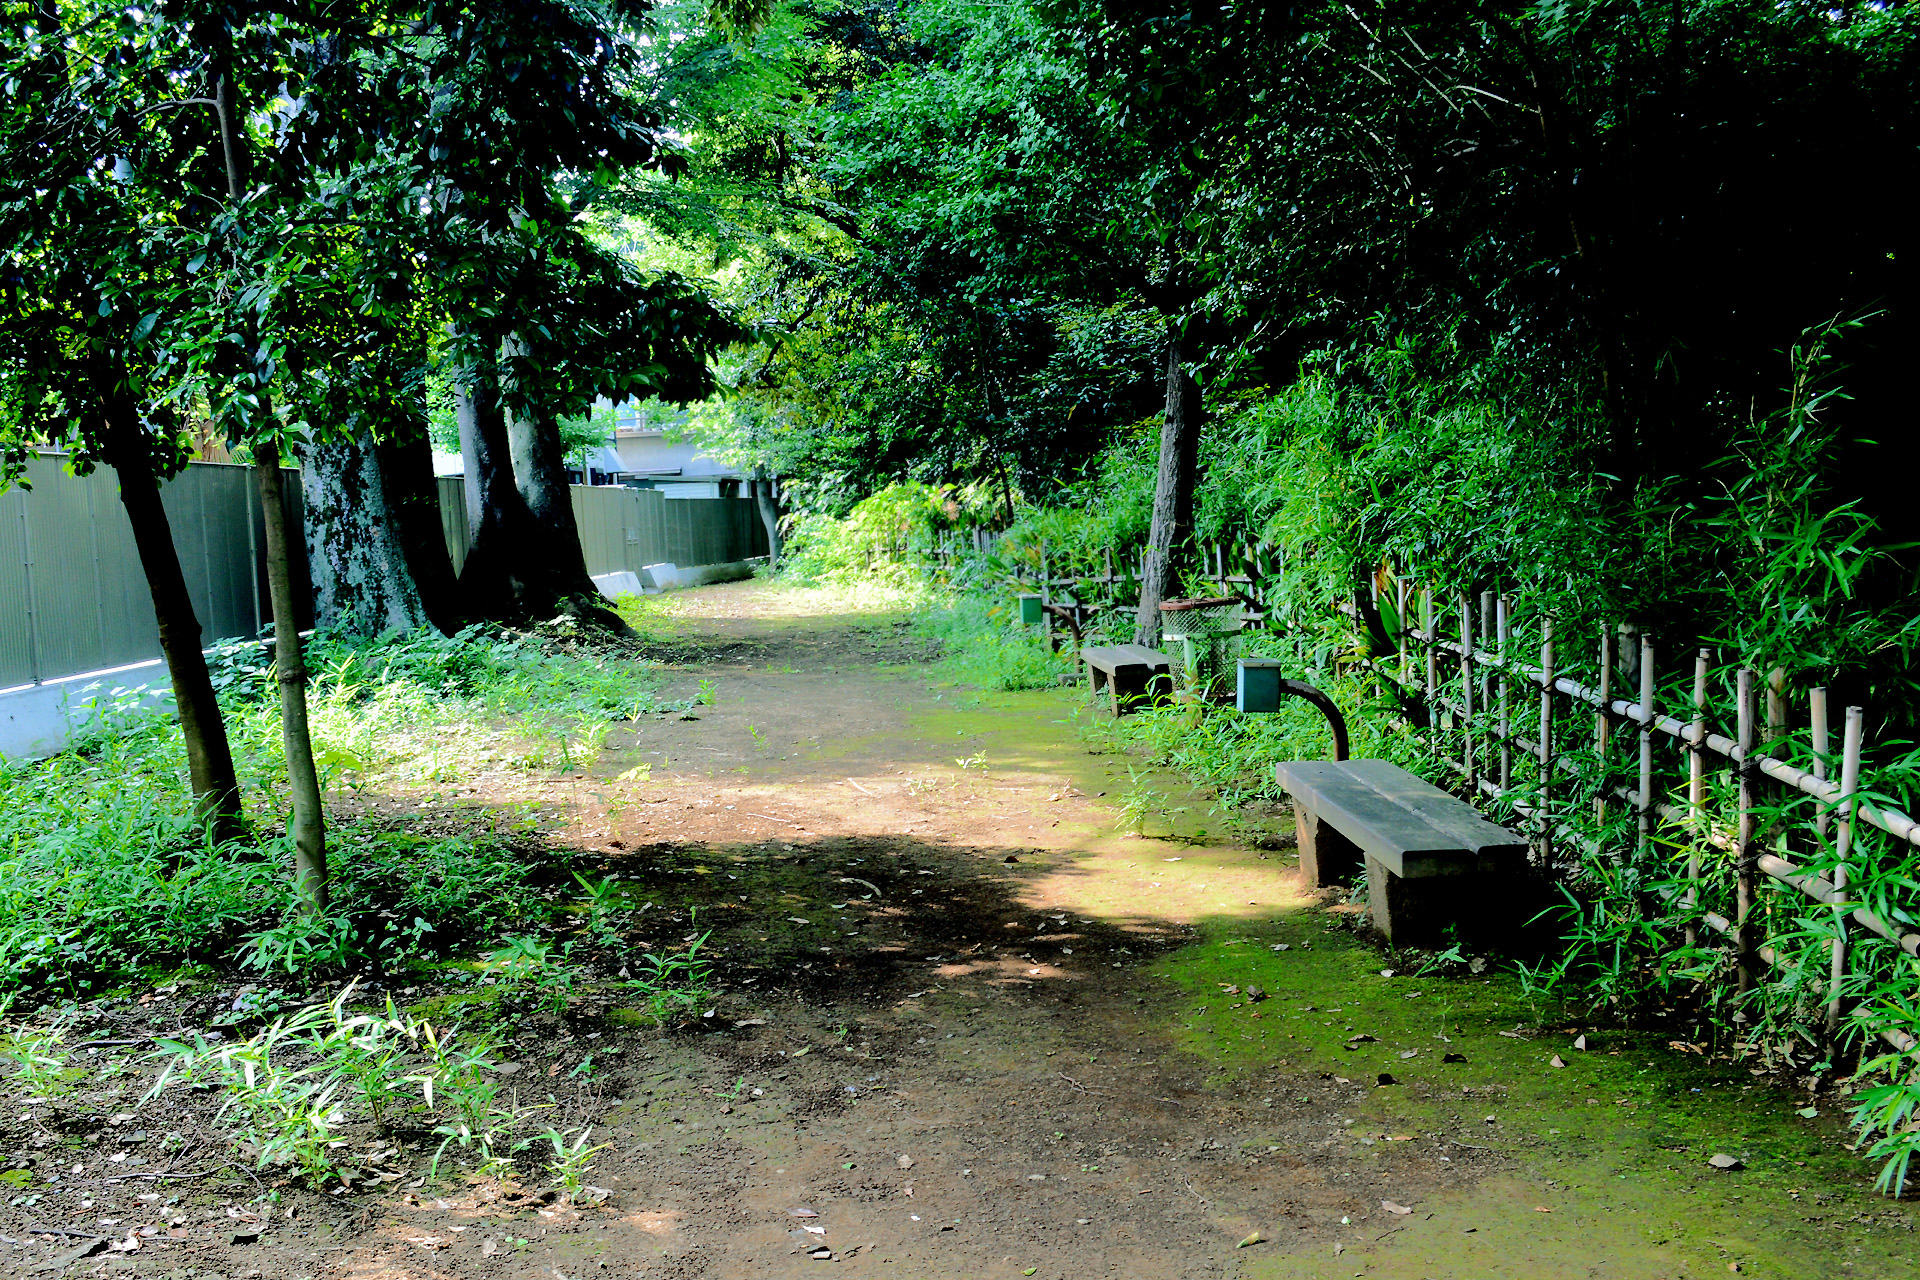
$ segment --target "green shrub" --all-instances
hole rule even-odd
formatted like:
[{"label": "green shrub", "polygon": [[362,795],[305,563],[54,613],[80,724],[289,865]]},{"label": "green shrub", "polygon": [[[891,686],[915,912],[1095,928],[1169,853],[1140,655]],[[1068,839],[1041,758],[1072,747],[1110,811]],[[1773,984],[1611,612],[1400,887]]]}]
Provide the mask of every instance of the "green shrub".
[{"label": "green shrub", "polygon": [[1007,690],[1053,687],[1061,675],[1072,672],[1075,660],[1069,643],[1058,654],[1050,648],[1042,631],[1018,626],[1010,594],[997,603],[978,596],[958,596],[944,603],[932,603],[915,615],[915,633],[941,646],[947,670],[959,681],[988,689]]}]

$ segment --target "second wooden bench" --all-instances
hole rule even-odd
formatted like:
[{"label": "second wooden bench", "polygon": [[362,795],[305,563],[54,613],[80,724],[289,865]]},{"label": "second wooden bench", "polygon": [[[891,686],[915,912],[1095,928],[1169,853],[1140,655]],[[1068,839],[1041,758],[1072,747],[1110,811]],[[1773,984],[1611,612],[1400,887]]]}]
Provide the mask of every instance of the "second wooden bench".
[{"label": "second wooden bench", "polygon": [[1097,696],[1105,689],[1110,693],[1113,714],[1117,716],[1139,701],[1167,695],[1171,692],[1170,661],[1166,655],[1141,645],[1090,646],[1082,650],[1080,656],[1087,669],[1090,690]]},{"label": "second wooden bench", "polygon": [[1467,803],[1384,760],[1361,759],[1335,762],[1295,761],[1276,764],[1276,779],[1293,799],[1302,874],[1313,887],[1350,884],[1364,861],[1374,926],[1393,943],[1424,944],[1442,939],[1449,924],[1480,933],[1515,923],[1505,918],[1525,876],[1527,844],[1521,837],[1484,819]]}]

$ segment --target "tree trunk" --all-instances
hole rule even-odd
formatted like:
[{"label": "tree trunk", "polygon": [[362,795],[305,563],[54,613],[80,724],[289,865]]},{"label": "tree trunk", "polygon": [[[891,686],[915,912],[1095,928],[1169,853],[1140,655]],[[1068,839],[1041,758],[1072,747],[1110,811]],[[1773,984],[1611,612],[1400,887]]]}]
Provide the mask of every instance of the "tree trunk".
[{"label": "tree trunk", "polygon": [[451,634],[465,623],[459,605],[454,570],[441,513],[439,484],[433,472],[432,449],[423,412],[417,411],[395,425],[386,439],[376,442],[375,449],[395,539],[399,545],[428,618],[438,629]]},{"label": "tree trunk", "polygon": [[274,664],[280,696],[283,743],[291,794],[296,886],[309,916],[323,916],[329,903],[324,820],[319,783],[313,758],[306,697],[307,678],[292,573],[291,546],[297,531],[289,529],[282,489],[277,445],[268,440],[254,444],[254,476],[263,511],[268,575],[274,622]]},{"label": "tree trunk", "polygon": [[315,621],[364,634],[418,630],[433,625],[413,577],[387,496],[377,451],[366,435],[315,445],[307,451],[302,472],[309,562],[313,567]]},{"label": "tree trunk", "polygon": [[[549,521],[537,520],[516,480],[510,428],[496,391],[479,383],[461,391],[458,402],[465,466],[480,492],[480,516],[459,582],[463,605],[469,614],[524,626],[564,613],[609,630],[626,631],[625,625],[605,604],[588,576],[563,470],[560,474],[559,502],[565,504],[565,543]],[[559,521],[550,478],[546,486],[533,486],[552,522]],[[546,465],[537,455],[535,441],[524,441],[531,469]],[[559,462],[557,434],[552,441],[550,462]]]},{"label": "tree trunk", "polygon": [[778,569],[782,550],[779,528],[779,513],[775,482],[772,478],[763,476],[755,479],[753,483],[757,510],[765,528],[768,544],[769,569]]},{"label": "tree trunk", "polygon": [[464,487],[472,504],[469,514],[470,547],[458,581],[464,609],[473,616],[513,622],[528,622],[538,611],[531,600],[522,557],[532,538],[532,520],[513,478],[504,413],[496,390],[477,379],[456,391],[456,409],[463,457]]},{"label": "tree trunk", "polygon": [[127,513],[153,603],[161,649],[166,662],[187,756],[196,817],[208,826],[217,842],[244,840],[249,836],[242,812],[239,786],[224,723],[201,646],[202,630],[190,598],[135,405],[112,394],[106,433],[107,460],[118,476],[121,500]]},{"label": "tree trunk", "polygon": [[1179,564],[1186,554],[1191,540],[1199,437],[1203,410],[1198,386],[1182,365],[1183,346],[1178,320],[1168,320],[1165,408],[1152,517],[1136,621],[1135,644],[1152,645],[1159,641],[1159,606],[1177,586]]},{"label": "tree trunk", "polygon": [[507,428],[515,481],[542,544],[539,555],[556,600],[568,613],[612,615],[589,574],[574,509],[557,422],[548,417],[528,418],[508,415]]}]

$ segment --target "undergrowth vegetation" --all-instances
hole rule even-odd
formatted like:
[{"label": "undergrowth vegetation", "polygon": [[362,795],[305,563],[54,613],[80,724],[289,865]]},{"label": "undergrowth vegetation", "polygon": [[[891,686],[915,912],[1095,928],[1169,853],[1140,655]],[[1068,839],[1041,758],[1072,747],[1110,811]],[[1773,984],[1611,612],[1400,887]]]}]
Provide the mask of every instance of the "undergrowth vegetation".
[{"label": "undergrowth vegetation", "polygon": [[211,1090],[220,1101],[216,1119],[231,1126],[232,1139],[260,1169],[280,1169],[296,1174],[317,1190],[396,1181],[400,1175],[381,1166],[400,1139],[424,1140],[432,1146],[430,1178],[453,1153],[479,1176],[543,1169],[569,1201],[607,1194],[583,1182],[598,1147],[588,1147],[589,1127],[537,1129],[552,1104],[538,1096],[526,1101],[504,1076],[503,1042],[493,1035],[435,1024],[402,1011],[390,999],[376,1012],[354,1012],[351,984],[329,1002],[301,1008],[242,1038],[161,1039],[152,1057],[162,1068],[142,1100],[144,1104],[179,1088]]},{"label": "undergrowth vegetation", "polygon": [[[365,815],[352,807],[334,816],[335,893],[326,917],[311,918],[298,911],[289,838],[275,828],[286,781],[269,669],[255,644],[222,649],[214,663],[255,836],[248,844],[214,845],[192,815],[176,721],[124,714],[125,695],[101,697],[98,727],[46,761],[0,760],[0,1007],[34,990],[84,994],[140,970],[187,961],[235,961],[260,973],[365,972],[501,934],[529,911],[526,884],[541,860],[530,816],[511,805],[484,827],[456,834]],[[642,663],[566,643],[474,629],[455,634],[360,638],[317,632],[310,649],[315,756],[330,787],[348,794],[472,781],[491,771],[575,771],[591,763],[612,723],[651,709],[658,680]]]}]

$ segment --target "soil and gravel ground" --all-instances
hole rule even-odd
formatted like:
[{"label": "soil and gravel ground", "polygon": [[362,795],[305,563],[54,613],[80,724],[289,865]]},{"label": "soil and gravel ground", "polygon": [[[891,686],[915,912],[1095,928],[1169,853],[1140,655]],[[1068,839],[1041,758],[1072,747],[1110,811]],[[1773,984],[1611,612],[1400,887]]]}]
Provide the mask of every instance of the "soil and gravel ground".
[{"label": "soil and gravel ground", "polygon": [[[122,1109],[108,1085],[55,1106],[11,1106],[0,1141],[19,1149],[0,1197],[0,1273],[137,1275],[175,1280],[821,1276],[980,1277],[1634,1277],[1919,1275],[1908,1207],[1875,1197],[1835,1115],[1657,1035],[1612,1029],[1530,1001],[1498,965],[1445,977],[1378,950],[1298,886],[1286,814],[1264,815],[1265,837],[1237,843],[1209,833],[1208,802],[1161,775],[1177,837],[1147,838],[1118,829],[1119,798],[1141,763],[1090,752],[1075,729],[1089,713],[1076,691],[990,695],[952,686],[901,618],[817,610],[819,597],[747,582],[684,594],[661,652],[671,699],[711,689],[712,704],[619,727],[590,773],[560,779],[502,775],[442,801],[449,826],[536,817],[550,840],[620,880],[636,955],[711,930],[722,993],[697,1030],[650,1031],[588,993],[567,1018],[513,1012],[513,1086],[567,1124],[592,1123],[602,1204],[570,1207],[537,1184],[424,1176],[419,1146],[396,1150],[370,1190],[320,1196],[267,1173],[239,1175],[209,1113]],[[197,1025],[236,997],[236,982],[182,980],[100,1008],[89,1035],[111,1042]],[[484,1016],[486,992],[422,976],[394,996],[449,1016]],[[419,807],[425,793],[360,796],[355,804]],[[95,1234],[139,1248],[87,1251]]]}]

